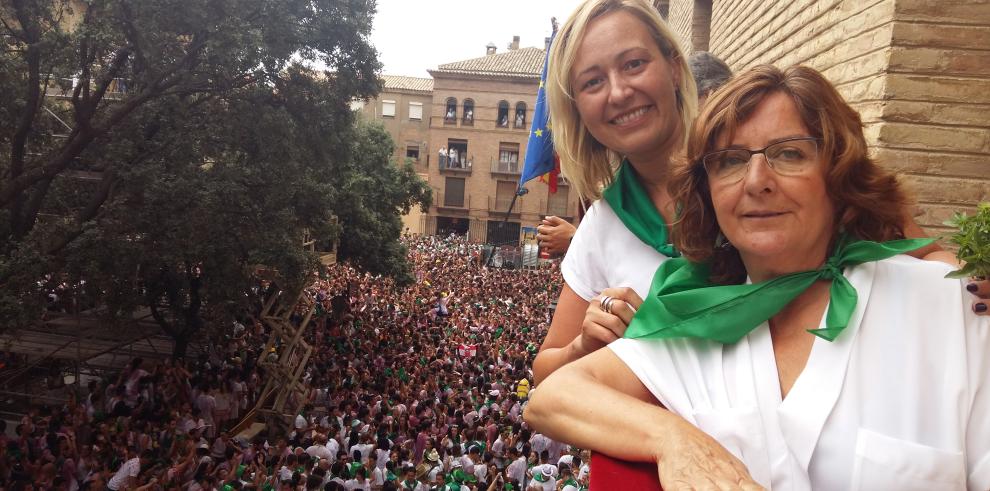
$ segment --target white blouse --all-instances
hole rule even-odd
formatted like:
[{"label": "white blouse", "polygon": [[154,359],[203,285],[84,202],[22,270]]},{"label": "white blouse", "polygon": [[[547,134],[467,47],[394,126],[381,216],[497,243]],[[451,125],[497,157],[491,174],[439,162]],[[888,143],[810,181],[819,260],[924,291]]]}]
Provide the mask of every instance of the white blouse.
[{"label": "white blouse", "polygon": [[662,404],[708,433],[744,462],[755,480],[773,490],[867,490],[990,489],[990,318],[971,313],[971,298],[959,280],[944,279],[948,265],[901,256],[846,269],[845,275],[858,292],[858,304],[848,327],[832,343],[816,337],[806,366],[783,401],[781,396],[771,337],[766,322],[732,346],[704,340],[618,340],[608,347],[622,359]]},{"label": "white blouse", "polygon": [[627,229],[606,201],[597,199],[592,205],[581,222],[572,240],[561,266],[562,275],[566,284],[579,296],[588,302],[606,288],[630,287],[641,297],[647,296],[655,271],[667,257],[642,241]]}]

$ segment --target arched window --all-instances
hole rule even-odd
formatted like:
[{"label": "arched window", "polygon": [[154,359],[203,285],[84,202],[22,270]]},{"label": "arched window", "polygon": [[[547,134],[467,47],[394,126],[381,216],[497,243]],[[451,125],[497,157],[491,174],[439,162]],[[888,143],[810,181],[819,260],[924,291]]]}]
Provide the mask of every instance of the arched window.
[{"label": "arched window", "polygon": [[526,104],[523,102],[518,102],[516,105],[514,119],[514,128],[526,128]]},{"label": "arched window", "polygon": [[498,103],[498,109],[496,123],[497,127],[507,128],[509,125],[509,103],[503,100]]},{"label": "arched window", "polygon": [[457,100],[451,97],[446,100],[446,105],[444,119],[444,124],[456,124],[457,116]]},{"label": "arched window", "polygon": [[463,103],[463,108],[462,125],[473,125],[474,113],[474,101],[471,99],[465,99]]}]

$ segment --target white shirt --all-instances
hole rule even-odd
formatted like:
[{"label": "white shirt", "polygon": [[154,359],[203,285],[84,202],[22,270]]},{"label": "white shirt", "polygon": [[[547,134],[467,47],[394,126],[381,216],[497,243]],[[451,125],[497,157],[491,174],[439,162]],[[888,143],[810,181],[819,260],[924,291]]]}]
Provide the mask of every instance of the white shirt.
[{"label": "white shirt", "polygon": [[359,483],[357,479],[350,479],[344,483],[345,488],[349,491],[356,490],[370,491],[371,488],[369,480],[365,479],[364,483]]},{"label": "white shirt", "polygon": [[108,488],[115,491],[120,489],[127,481],[128,477],[137,477],[140,471],[140,458],[133,458],[124,462],[108,483]]},{"label": "white shirt", "polygon": [[384,483],[384,478],[383,469],[376,467],[372,471],[369,479],[372,486],[382,486]]},{"label": "white shirt", "polygon": [[520,456],[508,466],[507,473],[510,478],[521,486],[522,486],[526,477],[525,472],[526,474],[527,466],[526,461],[524,457]]},{"label": "white shirt", "polygon": [[580,297],[588,302],[605,288],[630,287],[642,298],[647,294],[656,269],[667,257],[643,242],[628,230],[605,200],[599,200],[594,202],[579,225],[561,265],[561,271],[566,284]]},{"label": "white shirt", "polygon": [[744,462],[755,480],[776,490],[866,490],[965,489],[990,490],[990,318],[977,316],[971,312],[971,299],[958,280],[944,279],[948,266],[901,256],[845,269],[845,275],[858,292],[858,304],[847,328],[832,343],[816,337],[806,366],[782,402],[772,343],[766,322],[732,346],[705,340],[619,340],[609,346],[664,405],[708,433]]},{"label": "white shirt", "polygon": [[326,446],[322,445],[312,445],[305,450],[309,456],[328,460],[332,463],[334,462],[336,455],[331,452]]}]

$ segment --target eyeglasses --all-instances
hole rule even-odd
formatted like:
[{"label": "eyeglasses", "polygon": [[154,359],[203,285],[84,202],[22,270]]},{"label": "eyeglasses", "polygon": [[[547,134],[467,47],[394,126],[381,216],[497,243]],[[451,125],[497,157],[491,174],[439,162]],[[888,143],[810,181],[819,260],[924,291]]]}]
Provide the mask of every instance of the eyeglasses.
[{"label": "eyeglasses", "polygon": [[813,137],[799,137],[776,142],[762,149],[757,150],[739,149],[729,149],[712,152],[702,156],[702,162],[710,180],[722,184],[733,184],[741,181],[746,174],[753,155],[758,154],[764,154],[769,167],[779,175],[788,176],[798,175],[804,173],[818,161],[818,142],[822,139]]}]

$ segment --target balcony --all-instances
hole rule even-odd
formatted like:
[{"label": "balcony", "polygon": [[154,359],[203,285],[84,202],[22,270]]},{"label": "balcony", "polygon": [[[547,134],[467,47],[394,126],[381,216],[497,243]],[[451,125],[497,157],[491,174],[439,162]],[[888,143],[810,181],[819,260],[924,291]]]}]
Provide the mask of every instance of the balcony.
[{"label": "balcony", "polygon": [[574,217],[573,212],[571,209],[570,203],[556,201],[556,200],[545,201],[541,200],[540,207],[541,212],[545,215],[550,216],[550,215],[559,217],[567,221],[572,222]]},{"label": "balcony", "polygon": [[496,175],[512,177],[521,175],[521,166],[516,158],[514,161],[502,160],[492,157],[490,160],[490,164],[491,174]]},{"label": "balcony", "polygon": [[435,193],[435,205],[438,211],[458,213],[466,215],[470,209],[471,196],[462,194],[439,193]]},{"label": "balcony", "polygon": [[438,166],[441,174],[464,175],[469,175],[472,173],[473,159],[468,159],[467,161],[461,160],[451,162],[449,159],[443,159]]},{"label": "balcony", "polygon": [[512,205],[511,213],[509,215],[510,218],[519,218],[523,206],[524,198],[523,196],[518,197],[513,205],[512,200],[512,196],[488,196],[488,213],[497,217],[504,217]]}]

